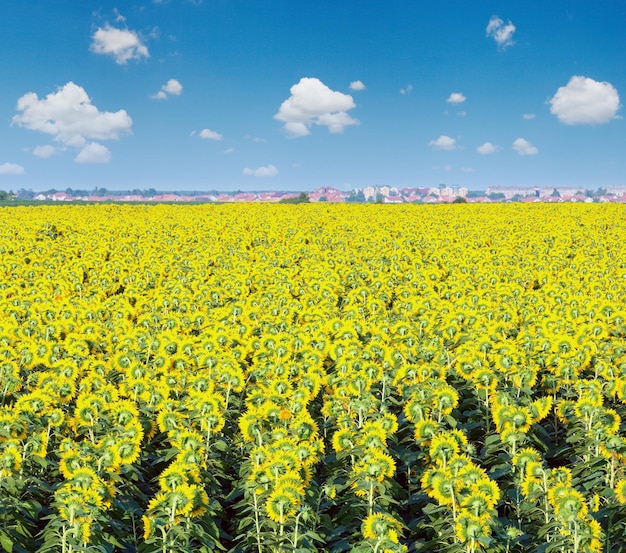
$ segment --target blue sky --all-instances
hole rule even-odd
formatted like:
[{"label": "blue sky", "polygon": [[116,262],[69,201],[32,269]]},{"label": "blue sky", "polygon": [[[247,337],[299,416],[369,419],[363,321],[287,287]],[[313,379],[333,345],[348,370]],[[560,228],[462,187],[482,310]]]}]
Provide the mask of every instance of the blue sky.
[{"label": "blue sky", "polygon": [[478,189],[494,186],[573,186],[593,189],[626,183],[626,130],[621,103],[626,90],[626,1],[511,1],[319,0],[315,2],[232,0],[135,0],[123,3],[74,0],[3,1],[0,36],[0,189],[83,188],[182,190],[311,190],[319,186],[334,186],[344,190],[377,184],[401,187],[432,186],[444,183]]}]

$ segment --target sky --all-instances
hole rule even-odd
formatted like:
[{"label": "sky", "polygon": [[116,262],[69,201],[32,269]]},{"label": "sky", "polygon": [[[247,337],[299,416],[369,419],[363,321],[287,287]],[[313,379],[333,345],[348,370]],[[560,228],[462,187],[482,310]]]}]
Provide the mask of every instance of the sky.
[{"label": "sky", "polygon": [[427,187],[448,184],[478,190],[493,186],[570,186],[589,189],[626,184],[626,130],[622,100],[626,90],[626,3],[621,0],[488,1],[446,0],[315,0],[129,0],[122,2],[74,0],[0,0],[0,189],[72,189],[241,190],[311,190],[324,185],[346,190],[368,186]]}]

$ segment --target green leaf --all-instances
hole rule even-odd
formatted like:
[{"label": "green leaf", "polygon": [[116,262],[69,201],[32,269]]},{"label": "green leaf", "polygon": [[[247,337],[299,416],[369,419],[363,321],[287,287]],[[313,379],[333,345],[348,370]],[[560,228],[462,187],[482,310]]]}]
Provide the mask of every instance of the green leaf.
[{"label": "green leaf", "polygon": [[9,536],[9,535],[2,531],[0,531],[0,545],[3,549],[5,552],[10,553],[13,551],[13,542]]}]

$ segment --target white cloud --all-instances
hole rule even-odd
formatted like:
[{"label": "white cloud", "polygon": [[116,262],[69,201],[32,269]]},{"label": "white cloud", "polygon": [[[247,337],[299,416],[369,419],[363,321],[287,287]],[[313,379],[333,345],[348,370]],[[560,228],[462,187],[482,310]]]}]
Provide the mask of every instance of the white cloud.
[{"label": "white cloud", "polygon": [[475,171],[474,168],[467,166],[463,166],[460,168],[461,172],[468,173],[472,173]]},{"label": "white cloud", "polygon": [[466,111],[459,111],[457,115],[460,117],[466,117],[467,113]]},{"label": "white cloud", "polygon": [[[118,139],[123,135],[131,132],[132,120],[124,109],[114,112],[102,112],[92,103],[85,90],[71,81],[55,92],[48,94],[44,99],[39,99],[36,93],[30,92],[18,99],[17,106],[18,114],[12,118],[12,123],[24,128],[45,133],[53,136],[55,141],[65,146],[85,148],[88,140],[103,140]],[[49,148],[39,147],[34,150],[45,154],[50,152]],[[94,150],[93,145],[88,152]]]},{"label": "white cloud", "polygon": [[0,165],[0,175],[21,175],[25,173],[24,167],[18,164],[6,162]]},{"label": "white cloud", "polygon": [[200,138],[208,140],[220,141],[223,140],[223,135],[207,128],[204,128],[199,134]]},{"label": "white cloud", "polygon": [[449,103],[454,104],[459,104],[465,102],[466,98],[462,93],[458,92],[455,92],[450,94],[450,95],[446,101]]},{"label": "white cloud", "polygon": [[284,128],[292,137],[300,137],[310,134],[310,128],[312,124],[327,126],[330,133],[341,133],[347,125],[356,125],[360,122],[348,115],[347,111],[356,107],[352,96],[337,91],[333,91],[317,78],[303,78],[290,88],[291,96],[283,102],[274,118],[285,123]]},{"label": "white cloud", "polygon": [[528,120],[530,120],[535,119],[536,115],[533,113],[526,113],[522,115],[523,119]]},{"label": "white cloud", "polygon": [[111,152],[104,146],[95,142],[90,142],[85,145],[75,158],[75,162],[83,164],[98,164],[109,163],[111,156]]},{"label": "white cloud", "polygon": [[556,93],[548,102],[551,106],[550,110],[561,122],[569,125],[584,124],[601,124],[606,123],[615,118],[617,111],[620,107],[620,101],[618,93],[610,82],[599,82],[585,76],[573,76],[566,86],[559,88]]},{"label": "white cloud", "polygon": [[42,146],[38,146],[34,148],[32,153],[36,156],[42,158],[48,158],[55,154],[58,150],[54,146],[50,145],[44,145]]},{"label": "white cloud", "polygon": [[231,154],[235,153],[236,150],[233,148],[229,148],[225,150],[224,149],[223,153],[229,155],[227,154]]},{"label": "white cloud", "polygon": [[491,17],[491,18],[486,29],[486,34],[494,39],[498,46],[504,48],[513,44],[512,38],[516,28],[509,19],[509,22],[505,25],[502,19],[495,15]]},{"label": "white cloud", "polygon": [[456,139],[450,137],[445,135],[441,135],[440,137],[435,140],[429,141],[428,145],[438,150],[453,150],[458,148],[456,143]]},{"label": "white cloud", "polygon": [[486,142],[477,148],[477,152],[483,155],[486,155],[491,154],[497,152],[500,148],[490,142]]},{"label": "white cloud", "polygon": [[127,18],[122,15],[121,14],[117,8],[114,8],[113,11],[116,16],[115,21],[118,22],[125,22]]},{"label": "white cloud", "polygon": [[174,79],[169,79],[167,83],[161,88],[169,94],[174,95],[180,95],[183,88],[181,84],[178,80]]},{"label": "white cloud", "polygon": [[266,166],[259,167],[256,169],[244,168],[243,173],[244,175],[257,177],[261,178],[266,177],[273,177],[278,175],[278,169],[274,165],[270,164]]},{"label": "white cloud", "polygon": [[413,89],[413,85],[411,84],[410,83],[407,87],[403,88],[400,89],[400,94],[405,95],[410,93]]},{"label": "white cloud", "polygon": [[117,64],[124,64],[133,59],[138,60],[143,57],[149,57],[149,53],[147,48],[141,41],[136,32],[125,29],[118,29],[107,24],[102,28],[98,28],[92,37],[91,49],[94,53],[108,55],[113,55]]},{"label": "white cloud", "polygon": [[168,98],[168,94],[173,95],[181,95],[183,87],[179,81],[175,79],[169,79],[166,84],[162,86],[160,90],[151,97],[151,98],[160,100]]},{"label": "white cloud", "polygon": [[362,81],[358,80],[350,83],[350,89],[356,91],[361,91],[366,89],[366,87]]},{"label": "white cloud", "polygon": [[536,155],[539,151],[537,147],[534,146],[529,142],[523,138],[518,138],[513,142],[512,149],[522,156],[531,155]]}]

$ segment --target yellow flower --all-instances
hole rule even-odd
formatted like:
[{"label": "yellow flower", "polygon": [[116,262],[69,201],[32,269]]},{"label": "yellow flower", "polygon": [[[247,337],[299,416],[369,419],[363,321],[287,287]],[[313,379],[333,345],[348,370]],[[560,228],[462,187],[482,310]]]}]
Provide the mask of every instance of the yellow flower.
[{"label": "yellow flower", "polygon": [[357,438],[351,428],[343,428],[338,430],[333,434],[332,441],[333,448],[337,453],[348,450],[354,447]]},{"label": "yellow flower", "polygon": [[373,513],[366,518],[362,523],[362,534],[364,538],[375,540],[388,539],[397,544],[397,534],[402,531],[402,524],[390,515],[386,513]]},{"label": "yellow flower", "polygon": [[472,544],[478,542],[481,538],[489,536],[490,532],[489,526],[485,522],[485,521],[466,510],[464,510],[459,513],[455,526],[455,533],[458,540],[462,543],[470,542]]},{"label": "yellow flower", "polygon": [[23,459],[22,456],[20,443],[14,440],[10,440],[0,445],[0,471],[1,475],[7,475],[18,472],[21,468]]},{"label": "yellow flower", "polygon": [[614,490],[616,498],[620,504],[626,505],[626,479],[621,479],[616,483]]},{"label": "yellow flower", "polygon": [[275,522],[282,524],[289,518],[295,516],[298,503],[298,499],[290,493],[286,493],[280,489],[273,490],[266,501],[265,507],[268,517]]}]

